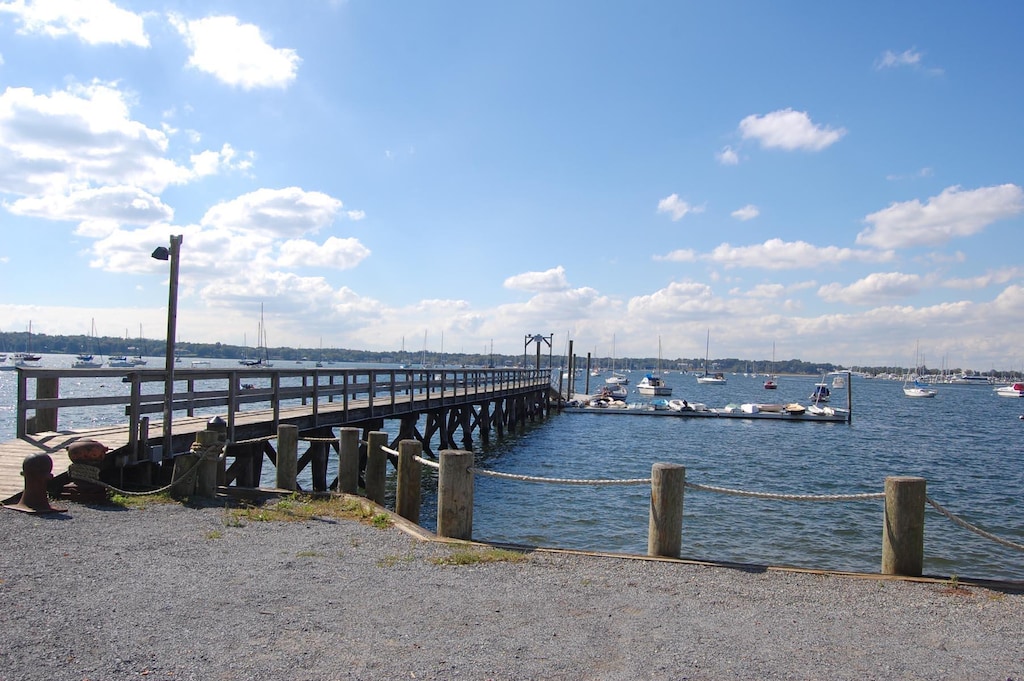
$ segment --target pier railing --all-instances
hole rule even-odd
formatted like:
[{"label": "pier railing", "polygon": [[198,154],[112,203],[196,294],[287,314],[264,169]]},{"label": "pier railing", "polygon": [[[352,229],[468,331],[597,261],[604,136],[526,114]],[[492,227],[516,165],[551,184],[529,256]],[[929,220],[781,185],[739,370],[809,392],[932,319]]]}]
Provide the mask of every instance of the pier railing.
[{"label": "pier railing", "polygon": [[[285,411],[302,414],[315,428],[321,420],[333,426],[356,417],[382,417],[476,400],[481,400],[549,386],[550,369],[425,368],[421,369],[332,368],[256,369],[251,368],[225,369],[175,369],[171,411],[176,415],[225,417],[229,439],[233,440],[236,426],[247,413],[259,411],[270,432],[275,432]],[[151,415],[164,413],[166,372],[162,369],[53,369],[19,368],[17,377],[16,434],[19,439],[33,433],[59,430],[62,410],[87,409],[93,414],[84,421],[96,423],[98,414],[115,424],[127,421],[130,452],[134,452]],[[99,379],[86,396],[61,397],[61,383],[72,380],[79,384],[84,379]]]}]

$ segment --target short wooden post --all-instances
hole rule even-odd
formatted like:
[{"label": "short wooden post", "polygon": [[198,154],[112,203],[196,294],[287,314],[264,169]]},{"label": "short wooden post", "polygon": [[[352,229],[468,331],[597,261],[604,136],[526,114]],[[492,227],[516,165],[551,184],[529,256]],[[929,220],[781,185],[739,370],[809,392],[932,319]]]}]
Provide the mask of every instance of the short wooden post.
[{"label": "short wooden post", "polygon": [[656,463],[652,466],[651,483],[651,496],[649,522],[648,555],[652,556],[679,557],[681,552],[682,527],[685,481],[685,467],[677,464],[663,463]]},{"label": "short wooden post", "polygon": [[441,450],[440,455],[440,464],[438,486],[437,534],[442,537],[470,540],[472,536],[474,478],[472,468],[474,460],[473,452],[461,450]]},{"label": "short wooden post", "polygon": [[196,442],[202,450],[195,454],[203,460],[198,465],[196,488],[197,497],[210,498],[215,496],[217,482],[220,453],[223,449],[222,445],[221,434],[214,430],[204,430],[196,434]]},{"label": "short wooden post", "polygon": [[368,434],[367,461],[365,473],[365,492],[368,499],[379,505],[383,505],[385,500],[386,470],[386,456],[384,449],[388,440],[388,433],[375,431]]},{"label": "short wooden post", "polygon": [[[57,409],[48,408],[44,409],[36,409],[34,418],[30,421],[31,425],[29,429],[29,434],[56,431],[57,427]],[[37,377],[36,382],[36,399],[49,399],[58,397],[59,389],[59,379],[55,377]]]},{"label": "short wooden post", "polygon": [[277,435],[278,442],[276,468],[276,488],[290,490],[297,490],[298,435],[298,427],[294,425],[283,424],[278,426]]},{"label": "short wooden post", "polygon": [[399,443],[399,456],[397,476],[396,505],[396,514],[414,523],[418,523],[421,503],[421,471],[422,465],[417,459],[422,454],[422,444],[415,440],[404,440]]},{"label": "short wooden post", "polygon": [[924,541],[924,514],[926,499],[926,479],[918,477],[892,476],[885,479],[885,500],[881,574],[908,576],[921,576],[923,569]]},{"label": "short wooden post", "polygon": [[359,428],[351,427],[344,427],[340,429],[339,444],[339,468],[338,472],[339,492],[353,494],[357,493],[358,487],[359,465]]},{"label": "short wooden post", "polygon": [[199,455],[191,453],[178,455],[173,461],[172,480],[173,482],[170,491],[171,496],[180,499],[190,497],[195,493],[197,474],[196,466],[200,459]]}]

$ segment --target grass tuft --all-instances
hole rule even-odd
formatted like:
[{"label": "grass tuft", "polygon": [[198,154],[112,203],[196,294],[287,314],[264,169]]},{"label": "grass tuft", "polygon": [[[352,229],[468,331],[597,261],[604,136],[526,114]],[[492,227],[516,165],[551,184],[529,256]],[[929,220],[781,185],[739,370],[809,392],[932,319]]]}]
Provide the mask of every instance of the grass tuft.
[{"label": "grass tuft", "polygon": [[374,508],[355,499],[338,497],[324,498],[305,497],[298,494],[293,494],[278,500],[259,505],[248,505],[237,508],[225,509],[225,526],[240,526],[248,522],[302,522],[317,518],[329,518],[355,520],[381,528],[389,527],[392,523],[389,514],[377,512]]},{"label": "grass tuft", "polygon": [[468,548],[455,550],[447,556],[432,559],[431,562],[438,565],[453,565],[458,566],[500,562],[522,563],[530,560],[529,556],[520,552],[497,548]]}]

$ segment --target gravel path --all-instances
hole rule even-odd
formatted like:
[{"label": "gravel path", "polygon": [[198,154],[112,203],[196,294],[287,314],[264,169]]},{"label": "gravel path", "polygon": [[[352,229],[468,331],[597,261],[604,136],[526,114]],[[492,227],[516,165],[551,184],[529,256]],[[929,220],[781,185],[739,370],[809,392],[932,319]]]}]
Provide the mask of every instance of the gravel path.
[{"label": "gravel path", "polygon": [[983,679],[1024,681],[1024,594],[973,587],[954,591],[942,583],[921,583],[544,552],[531,553],[528,561],[440,565],[430,559],[452,555],[455,546],[419,540],[396,528],[381,529],[352,520],[232,523],[223,509],[157,505],[131,510],[66,503],[68,513],[42,517],[0,510],[0,609],[4,620],[0,651],[0,679],[7,681],[153,679],[183,680],[470,679]]}]

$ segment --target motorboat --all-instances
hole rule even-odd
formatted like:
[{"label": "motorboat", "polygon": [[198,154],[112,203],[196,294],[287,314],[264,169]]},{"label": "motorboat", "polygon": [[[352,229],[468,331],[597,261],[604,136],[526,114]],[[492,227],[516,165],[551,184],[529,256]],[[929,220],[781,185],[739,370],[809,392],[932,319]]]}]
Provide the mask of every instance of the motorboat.
[{"label": "motorboat", "polygon": [[706,404],[697,402],[689,402],[684,399],[673,399],[668,401],[668,408],[673,411],[681,412],[690,411],[707,411]]},{"label": "motorboat", "polygon": [[814,403],[827,402],[830,400],[831,393],[827,383],[823,382],[820,382],[815,384],[812,394],[809,396],[809,400],[813,401]]},{"label": "motorboat", "polygon": [[993,390],[999,397],[1024,397],[1024,383],[1016,382],[1011,385],[998,387]]},{"label": "motorboat", "polygon": [[625,400],[628,396],[628,391],[624,386],[617,384],[604,386],[596,397],[601,398],[607,398],[615,400]]},{"label": "motorboat", "polygon": [[777,389],[778,385],[772,378],[768,378],[763,385],[764,389],[773,390]]},{"label": "motorboat", "polygon": [[625,385],[629,383],[628,378],[623,373],[613,372],[611,376],[605,379],[605,383],[611,385]]},{"label": "motorboat", "polygon": [[640,394],[652,396],[667,396],[672,394],[672,388],[666,385],[663,379],[658,376],[648,374],[637,383],[637,389]]}]

